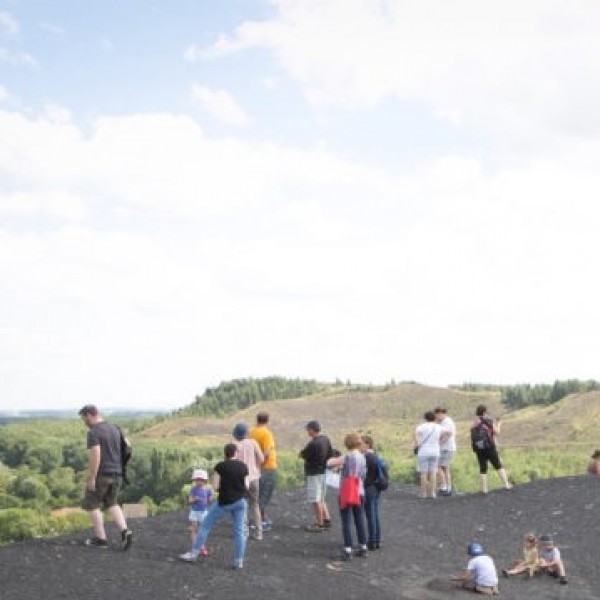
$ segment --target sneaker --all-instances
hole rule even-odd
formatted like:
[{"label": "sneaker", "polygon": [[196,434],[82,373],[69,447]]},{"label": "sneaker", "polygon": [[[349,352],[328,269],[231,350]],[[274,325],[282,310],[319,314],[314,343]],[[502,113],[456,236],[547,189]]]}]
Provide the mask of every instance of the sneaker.
[{"label": "sneaker", "polygon": [[331,520],[329,519],[325,519],[323,522],[322,528],[327,529],[331,528],[332,526]]},{"label": "sneaker", "polygon": [[264,520],[266,521],[262,521],[262,530],[265,531],[270,531],[272,528],[272,521],[270,520]]},{"label": "sneaker", "polygon": [[559,583],[564,585],[568,584],[568,580],[567,580],[566,576],[563,576],[559,577]]},{"label": "sneaker", "polygon": [[206,548],[206,547],[203,546],[200,550],[199,552],[199,556],[204,557],[208,556],[208,552]]},{"label": "sneaker", "polygon": [[131,546],[133,542],[133,532],[128,529],[124,529],[121,533],[121,549],[126,552]]},{"label": "sneaker", "polygon": [[306,531],[311,532],[323,532],[325,527],[319,524],[315,523],[314,524],[308,525],[305,528]]},{"label": "sneaker", "polygon": [[243,569],[243,563],[240,559],[240,561],[235,561],[232,566],[232,569],[235,570],[239,570]]},{"label": "sneaker", "polygon": [[363,558],[366,558],[368,554],[368,552],[366,547],[362,547],[356,552],[356,556]]},{"label": "sneaker", "polygon": [[198,558],[199,554],[193,551],[190,551],[183,554],[179,555],[179,559],[185,562],[196,562]]},{"label": "sneaker", "polygon": [[351,561],[352,557],[352,552],[348,550],[344,549],[341,554],[341,560],[347,562],[347,561]]},{"label": "sneaker", "polygon": [[108,548],[108,541],[105,539],[101,539],[97,537],[93,537],[85,540],[83,543],[86,547]]}]

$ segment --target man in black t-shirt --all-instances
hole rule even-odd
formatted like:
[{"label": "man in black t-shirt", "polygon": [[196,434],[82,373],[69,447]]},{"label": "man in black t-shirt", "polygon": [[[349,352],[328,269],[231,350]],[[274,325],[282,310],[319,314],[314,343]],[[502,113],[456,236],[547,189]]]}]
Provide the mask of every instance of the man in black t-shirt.
[{"label": "man in black t-shirt", "polygon": [[106,509],[121,532],[121,546],[122,550],[128,550],[133,540],[133,535],[127,524],[122,510],[117,501],[118,492],[122,484],[121,431],[114,425],[103,420],[97,408],[93,405],[86,405],[79,412],[80,417],[88,428],[87,445],[89,455],[88,472],[86,482],[85,495],[82,502],[82,507],[89,513],[95,535],[84,542],[86,546],[104,548],[108,548],[108,543],[103,518],[102,509]]},{"label": "man in black t-shirt", "polygon": [[248,469],[245,463],[235,458],[237,451],[237,446],[231,443],[224,446],[225,460],[217,464],[214,468],[213,485],[219,493],[218,502],[212,504],[202,524],[190,551],[178,556],[182,560],[188,562],[195,562],[200,555],[200,549],[204,547],[209,534],[213,526],[224,516],[229,513],[233,522],[234,548],[233,569],[242,569],[246,543],[245,526],[247,506],[246,497]]},{"label": "man in black t-shirt", "polygon": [[326,463],[333,453],[329,438],[321,433],[321,427],[318,421],[313,420],[306,424],[306,430],[310,440],[298,455],[304,460],[304,470],[306,478],[307,499],[313,506],[315,523],[307,526],[307,530],[313,532],[320,532],[331,527],[330,515],[325,500],[326,491],[325,478]]}]

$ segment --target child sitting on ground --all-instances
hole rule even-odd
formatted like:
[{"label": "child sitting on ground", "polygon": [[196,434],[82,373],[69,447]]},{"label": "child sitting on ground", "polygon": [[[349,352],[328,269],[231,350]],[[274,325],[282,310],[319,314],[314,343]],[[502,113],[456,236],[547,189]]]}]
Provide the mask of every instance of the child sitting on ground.
[{"label": "child sitting on ground", "polygon": [[470,559],[465,570],[451,577],[452,581],[461,581],[463,588],[476,592],[488,595],[498,595],[498,581],[495,564],[491,557],[485,554],[481,545],[477,542],[470,542],[467,547],[467,553]]},{"label": "child sitting on ground", "polygon": [[[202,522],[206,516],[209,507],[212,502],[212,490],[207,485],[208,475],[205,469],[195,469],[192,474],[191,479],[194,483],[190,490],[188,500],[190,507],[189,518],[191,539],[193,543],[197,535]],[[207,554],[206,548],[202,547],[200,552],[203,557]]]},{"label": "child sitting on ground", "polygon": [[561,559],[561,555],[559,549],[554,546],[553,540],[550,535],[543,535],[539,537],[540,549],[539,555],[540,557],[540,567],[542,571],[558,578],[561,584],[568,584],[564,565]]},{"label": "child sitting on ground", "polygon": [[503,576],[507,576],[528,572],[530,579],[539,568],[539,557],[536,536],[532,533],[526,533],[523,538],[523,558],[515,563],[510,569],[502,569]]}]

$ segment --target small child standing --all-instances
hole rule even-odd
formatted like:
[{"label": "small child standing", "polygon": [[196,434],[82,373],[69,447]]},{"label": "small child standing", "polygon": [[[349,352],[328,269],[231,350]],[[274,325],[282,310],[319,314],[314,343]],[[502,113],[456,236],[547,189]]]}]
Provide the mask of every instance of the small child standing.
[{"label": "small child standing", "polygon": [[[206,485],[208,481],[208,475],[205,469],[195,469],[192,474],[191,479],[194,483],[190,490],[188,500],[190,507],[189,517],[191,538],[193,543],[196,538],[202,522],[206,516],[208,509],[212,502],[212,490]],[[202,547],[199,553],[204,557],[207,553],[206,548]]]},{"label": "small child standing", "polygon": [[555,547],[552,537],[549,535],[543,535],[539,537],[540,547],[540,566],[541,570],[559,579],[559,583],[564,584],[568,583],[564,566],[559,549]]},{"label": "small child standing", "polygon": [[539,556],[536,536],[532,533],[526,533],[523,538],[523,558],[515,563],[510,569],[502,569],[503,576],[507,576],[528,572],[530,579],[539,568]]}]

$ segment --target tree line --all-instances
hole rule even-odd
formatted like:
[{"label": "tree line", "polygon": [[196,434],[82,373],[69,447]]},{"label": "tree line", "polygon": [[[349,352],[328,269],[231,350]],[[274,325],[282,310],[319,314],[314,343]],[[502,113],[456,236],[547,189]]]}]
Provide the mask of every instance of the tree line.
[{"label": "tree line", "polygon": [[293,399],[321,392],[327,389],[327,385],[319,383],[315,380],[295,379],[274,376],[258,379],[248,378],[236,379],[220,383],[217,387],[207,388],[201,396],[197,396],[192,404],[174,413],[179,416],[224,416],[246,408],[261,401],[270,401],[278,399]]},{"label": "tree line", "polygon": [[571,379],[567,380],[557,380],[552,384],[519,384],[510,386],[489,384],[471,383],[465,383],[459,386],[450,386],[453,388],[473,392],[500,392],[502,403],[511,409],[517,409],[532,405],[548,405],[556,402],[571,394],[580,394],[600,390],[600,383],[594,380],[586,380]]}]

